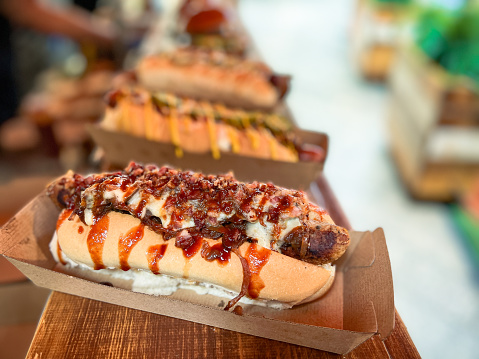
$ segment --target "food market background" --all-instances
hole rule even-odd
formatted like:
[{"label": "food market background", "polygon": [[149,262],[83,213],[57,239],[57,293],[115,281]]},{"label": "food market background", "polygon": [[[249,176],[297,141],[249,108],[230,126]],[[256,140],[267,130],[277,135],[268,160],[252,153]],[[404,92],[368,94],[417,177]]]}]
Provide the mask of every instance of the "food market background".
[{"label": "food market background", "polygon": [[476,335],[479,331],[479,296],[478,263],[470,252],[470,248],[453,222],[450,210],[447,204],[413,200],[402,182],[391,155],[389,133],[387,125],[390,96],[387,85],[367,82],[362,77],[354,60],[351,44],[353,36],[354,1],[303,1],[299,2],[279,1],[243,1],[241,5],[242,17],[265,58],[276,70],[291,73],[293,77],[292,90],[288,97],[288,103],[300,126],[309,129],[326,132],[330,137],[330,151],[324,172],[353,226],[360,231],[383,226],[386,235],[393,273],[396,307],[401,315],[420,354],[425,358],[476,357]]},{"label": "food market background", "polygon": [[[359,1],[266,1],[240,0],[239,5],[241,18],[267,63],[278,72],[287,73],[293,76],[292,88],[287,101],[300,127],[327,133],[331,139],[325,174],[355,230],[367,230],[381,227],[385,229],[393,272],[396,306],[423,358],[475,357],[474,346],[479,327],[479,290],[477,260],[464,236],[453,220],[451,205],[429,201],[418,201],[413,199],[404,184],[391,152],[391,132],[388,127],[391,93],[387,84],[367,81],[362,74],[356,55],[354,45],[357,38],[357,12]],[[28,171],[24,168],[12,168],[12,147],[3,152],[1,180],[6,183],[16,175],[46,174],[62,170],[56,160],[40,164],[33,160],[27,160]],[[51,54],[68,56],[46,60],[47,64],[63,63],[74,72],[84,65],[82,57],[71,57],[71,43],[58,40],[49,43],[56,48]],[[61,164],[77,162],[78,151],[60,153]],[[382,31],[388,39],[395,36],[395,30],[387,29]],[[27,128],[20,138],[30,138]],[[448,7],[456,6],[456,2],[449,2]],[[3,138],[2,145],[9,140]]]}]

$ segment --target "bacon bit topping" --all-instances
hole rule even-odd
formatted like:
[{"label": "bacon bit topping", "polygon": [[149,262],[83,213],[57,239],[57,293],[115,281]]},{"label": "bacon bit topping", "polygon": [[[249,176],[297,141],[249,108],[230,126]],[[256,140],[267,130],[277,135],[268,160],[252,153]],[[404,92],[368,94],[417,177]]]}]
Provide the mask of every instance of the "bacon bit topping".
[{"label": "bacon bit topping", "polygon": [[[141,224],[162,235],[166,241],[174,238],[176,247],[181,248],[187,260],[200,252],[203,258],[223,264],[229,261],[232,251],[240,259],[243,269],[243,281],[240,294],[228,303],[227,310],[233,307],[243,296],[258,297],[262,287],[259,272],[268,259],[270,251],[256,249],[257,239],[249,237],[246,230],[249,223],[256,222],[273,228],[272,241],[277,241],[286,221],[296,218],[301,224],[283,238],[279,251],[291,257],[318,264],[329,263],[338,258],[346,249],[349,242],[349,236],[346,230],[332,224],[321,225],[325,212],[308,201],[304,192],[284,189],[269,183],[241,183],[231,175],[208,176],[198,173],[151,165],[143,166],[132,162],[124,171],[94,175],[84,177],[78,174],[69,173],[49,186],[46,192],[59,207],[68,209],[69,217],[76,215],[87,225],[86,216],[93,224],[88,237],[89,249],[96,269],[103,268],[102,257],[103,242],[108,225],[106,214],[111,211],[127,212],[141,220]],[[158,273],[157,263],[167,247],[150,254],[149,262],[153,272]],[[142,230],[138,230],[125,243],[131,248],[142,236]],[[238,250],[245,241],[252,243],[245,259]],[[218,240],[218,244],[210,246],[203,238]],[[127,262],[122,269],[127,269]]]}]

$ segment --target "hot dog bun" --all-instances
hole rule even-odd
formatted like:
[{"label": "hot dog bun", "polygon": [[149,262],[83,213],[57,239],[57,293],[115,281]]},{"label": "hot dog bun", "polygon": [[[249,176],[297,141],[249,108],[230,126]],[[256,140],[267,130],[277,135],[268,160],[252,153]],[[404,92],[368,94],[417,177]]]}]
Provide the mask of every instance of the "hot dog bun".
[{"label": "hot dog bun", "polygon": [[163,54],[146,57],[139,63],[136,71],[140,84],[151,91],[158,91],[171,92],[180,96],[190,97],[201,100],[220,102],[228,106],[250,109],[272,109],[281,98],[281,94],[270,80],[273,75],[272,71],[264,64],[213,51],[204,51],[196,49],[184,48],[173,53]]},{"label": "hot dog bun", "polygon": [[111,92],[108,99],[108,106],[100,126],[110,130],[126,132],[139,137],[145,137],[150,140],[173,144],[182,151],[197,153],[206,153],[211,151],[213,158],[219,158],[222,152],[234,153],[243,156],[276,160],[288,162],[298,162],[298,155],[295,140],[289,131],[291,126],[282,116],[273,113],[249,112],[227,108],[222,105],[177,97],[170,94],[150,93],[139,87],[132,89],[121,88]]},{"label": "hot dog bun", "polygon": [[[251,243],[244,243],[239,248],[241,255],[248,260],[255,253],[267,253],[267,259],[256,277],[251,280],[252,286],[265,286],[259,290],[258,299],[278,301],[290,306],[314,300],[325,293],[333,283],[335,268],[329,265],[320,266],[300,261]],[[165,245],[163,257],[157,260],[159,273],[179,278],[187,278],[194,281],[214,284],[237,293],[241,291],[243,276],[243,268],[238,256],[232,254],[229,260],[222,263],[217,260],[209,261],[201,255],[201,248],[189,258],[184,255],[183,250],[174,245],[174,240],[166,240],[160,235],[145,227],[142,238],[132,248],[127,261],[129,267],[151,272],[153,248]],[[60,260],[62,255],[75,262],[94,268],[95,264],[92,259],[95,246],[89,245],[95,229],[82,223],[77,215],[68,220],[64,218],[68,215],[65,209],[57,227],[57,236],[58,244],[61,249]],[[108,224],[105,233],[101,259],[105,267],[121,270],[125,263],[120,263],[121,249],[120,241],[130,232],[141,226],[140,220],[130,215],[117,212],[109,212],[106,216]],[[219,242],[203,237],[202,241],[212,246]],[[254,264],[249,263],[250,270],[254,271]]]},{"label": "hot dog bun", "polygon": [[272,184],[239,182],[231,175],[206,175],[190,171],[179,171],[168,167],[146,166],[132,162],[124,171],[91,175],[87,177],[70,172],[48,186],[47,193],[62,211],[57,224],[58,244],[52,246],[54,256],[62,263],[69,264],[63,257],[92,269],[131,273],[136,272],[163,275],[219,286],[239,295],[230,300],[224,309],[230,309],[242,298],[272,301],[290,306],[312,300],[325,293],[331,285],[334,275],[332,264],[345,252],[349,244],[349,235],[346,229],[335,225],[328,213],[309,201],[304,192],[282,188]]}]

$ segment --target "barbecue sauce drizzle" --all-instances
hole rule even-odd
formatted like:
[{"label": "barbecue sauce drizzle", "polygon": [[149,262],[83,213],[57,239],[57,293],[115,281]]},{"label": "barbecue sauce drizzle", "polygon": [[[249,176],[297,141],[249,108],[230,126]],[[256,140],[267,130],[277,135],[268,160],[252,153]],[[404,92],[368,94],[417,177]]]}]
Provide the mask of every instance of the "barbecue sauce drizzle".
[{"label": "barbecue sauce drizzle", "polygon": [[[71,217],[73,210],[65,210],[61,212],[59,217],[57,221],[56,228],[57,233],[60,228],[66,219]],[[67,264],[62,255],[62,251],[58,240],[57,238],[57,255],[58,259],[62,265],[66,265]]]},{"label": "barbecue sauce drizzle", "polygon": [[90,255],[94,265],[94,269],[97,270],[106,268],[103,263],[103,249],[104,243],[107,237],[109,225],[109,216],[103,216],[97,219],[96,220],[91,227],[87,239],[87,244]]},{"label": "barbecue sauce drizzle", "polygon": [[152,273],[156,274],[160,274],[159,266],[159,262],[164,255],[168,246],[168,244],[163,244],[159,245],[154,245],[149,247],[146,254],[147,254],[148,266]]},{"label": "barbecue sauce drizzle", "polygon": [[[230,309],[244,294],[256,299],[264,285],[258,273],[268,260],[270,249],[258,250],[255,244],[249,247],[246,260],[237,249],[246,241],[253,242],[246,234],[246,223],[257,220],[264,225],[265,219],[274,224],[277,230],[280,218],[295,210],[299,210],[307,203],[303,192],[287,190],[285,194],[277,187],[271,184],[253,183],[248,185],[237,181],[230,175],[218,176],[207,176],[191,172],[183,172],[164,167],[159,168],[152,165],[142,166],[132,162],[124,171],[107,174],[85,177],[75,174],[71,178],[65,177],[58,181],[56,185],[61,187],[56,198],[58,204],[73,211],[85,223],[86,200],[81,194],[87,188],[93,192],[94,203],[91,207],[94,221],[87,240],[90,253],[96,269],[104,268],[102,257],[103,246],[108,228],[108,217],[104,215],[113,210],[128,212],[141,220],[141,228],[147,226],[166,240],[175,238],[175,245],[183,250],[184,257],[189,259],[200,251],[203,259],[225,264],[230,260],[231,252],[235,253],[241,261],[243,269],[243,283],[241,293],[229,303],[225,309]],[[159,199],[165,190],[170,191],[163,207],[170,211],[171,221],[167,228],[163,227],[160,219],[151,215],[145,208],[149,196]],[[143,236],[139,226],[132,234],[127,234],[128,239],[123,239],[123,244],[119,243],[121,268],[125,270],[130,269],[127,260],[132,248]],[[149,267],[153,273],[159,273],[158,262],[164,255],[166,247],[151,246],[147,252]],[[104,199],[104,192],[119,189],[125,194],[124,201],[120,202],[113,198]],[[143,192],[137,208],[133,209],[125,203],[139,190]],[[182,229],[181,224],[185,217],[194,219],[195,227]],[[192,238],[184,243],[178,240],[179,233],[185,229]],[[220,223],[211,213],[224,213],[230,217]],[[221,243],[210,246],[202,238],[221,239]],[[50,195],[56,193],[53,185],[48,191]],[[193,209],[192,202],[199,203]],[[268,201],[270,205],[264,209]]]},{"label": "barbecue sauce drizzle", "polygon": [[268,261],[271,254],[271,250],[257,245],[253,243],[254,244],[250,244],[245,254],[245,258],[248,263],[250,269],[251,277],[248,287],[248,293],[249,297],[254,299],[258,298],[260,291],[266,286],[260,276],[260,271]]},{"label": "barbecue sauce drizzle", "polygon": [[132,229],[124,235],[121,235],[118,243],[119,247],[119,256],[120,268],[124,271],[130,270],[130,266],[128,263],[128,259],[132,250],[137,243],[143,238],[144,232],[144,225],[140,224]]}]

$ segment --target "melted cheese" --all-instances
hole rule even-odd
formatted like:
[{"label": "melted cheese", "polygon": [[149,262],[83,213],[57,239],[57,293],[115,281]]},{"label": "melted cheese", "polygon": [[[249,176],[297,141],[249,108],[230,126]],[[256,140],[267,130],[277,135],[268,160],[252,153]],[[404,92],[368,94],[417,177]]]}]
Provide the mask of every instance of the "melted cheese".
[{"label": "melted cheese", "polygon": [[190,132],[191,130],[192,117],[190,116],[187,116],[183,117],[183,122],[185,131]]},{"label": "melted cheese", "polygon": [[120,127],[122,131],[129,133],[131,132],[130,115],[130,104],[128,99],[124,98],[120,103],[121,110],[121,114]]},{"label": "melted cheese", "polygon": [[280,229],[278,238],[274,238],[273,234],[273,224],[266,221],[264,226],[258,221],[252,222],[247,224],[246,231],[247,236],[257,240],[259,245],[276,251],[280,251],[279,250],[283,243],[284,237],[293,229],[301,225],[300,219],[299,221],[298,217],[279,222]]},{"label": "melted cheese", "polygon": [[208,130],[212,155],[214,159],[219,159],[220,157],[220,152],[219,150],[217,137],[216,130],[216,125],[215,118],[208,114],[206,118]]},{"label": "melted cheese", "polygon": [[267,139],[270,151],[270,156],[272,160],[276,160],[278,159],[277,146],[277,142],[275,138],[269,133],[269,131],[263,128],[261,128],[261,131],[264,137]]},{"label": "melted cheese", "polygon": [[231,144],[231,151],[234,153],[239,153],[240,149],[240,146],[238,134],[237,130],[233,127],[228,125],[226,125],[227,132],[229,140]]},{"label": "melted cheese", "polygon": [[170,108],[170,113],[168,117],[169,126],[171,137],[172,142],[175,146],[175,155],[179,158],[183,157],[183,151],[181,147],[179,136],[178,123],[178,118],[177,114],[176,109]]},{"label": "melted cheese", "polygon": [[216,124],[217,130],[217,141],[218,147],[220,151],[226,152],[230,151],[231,147],[231,142],[228,135],[228,130],[226,126],[227,125],[220,124]]},{"label": "melted cheese", "polygon": [[250,127],[249,127],[247,128],[246,129],[246,133],[250,141],[252,148],[255,150],[259,148],[259,142],[260,144],[259,136],[258,132],[254,129]]},{"label": "melted cheese", "polygon": [[[246,227],[246,235],[257,240],[259,245],[278,251],[282,244],[285,236],[293,229],[301,225],[301,221],[297,217],[281,219],[276,225],[265,220],[264,225],[259,221],[249,222]],[[171,222],[171,214],[164,207],[166,201],[171,193],[166,189],[159,199],[150,194],[147,199],[147,203],[142,210],[140,217],[144,217],[147,211],[156,217],[160,218],[162,223],[163,228],[167,228]],[[116,189],[111,191],[104,191],[103,199],[111,199],[115,198],[116,202],[125,202],[125,193],[120,189]],[[85,211],[85,221],[87,225],[93,225],[93,216],[90,208],[93,206],[93,197],[86,195],[87,208]],[[142,199],[140,191],[136,191],[128,200],[127,205],[134,211],[136,211]],[[181,229],[195,227],[194,218],[187,218],[179,223]],[[216,221],[221,222],[226,220],[230,217],[234,216],[234,211],[228,214],[223,213],[219,213]],[[272,204],[268,201],[263,207],[266,211]],[[187,204],[195,208],[196,204],[195,201],[191,201]],[[261,198],[255,198],[255,203],[261,201]],[[276,237],[274,233],[277,233]]]},{"label": "melted cheese", "polygon": [[86,209],[84,212],[85,224],[90,226],[93,225],[93,214],[91,210],[92,209]]},{"label": "melted cheese", "polygon": [[146,138],[150,140],[153,139],[153,123],[154,109],[151,97],[146,101],[145,106],[144,112],[145,124],[145,134]]},{"label": "melted cheese", "polygon": [[[154,216],[160,218],[162,222],[162,227],[167,228],[171,221],[171,214],[163,207],[169,195],[169,191],[164,191],[160,198],[158,199],[151,195],[147,198],[147,203],[142,210],[140,217],[144,217],[147,210]],[[105,191],[103,195],[104,199],[111,199],[115,198],[117,202],[124,202],[125,198],[124,197],[125,193],[120,188],[112,191]],[[133,210],[136,211],[142,198],[139,190],[129,198],[127,205]],[[91,225],[93,222],[92,212],[90,208],[92,204],[88,205],[88,204],[92,202],[87,196],[87,209],[85,211],[85,221],[87,225]],[[194,220],[191,218],[180,222],[180,228],[189,228],[195,226]],[[228,217],[219,215],[219,220],[223,220]]]},{"label": "melted cheese", "polygon": [[259,140],[257,132],[251,127],[249,118],[247,117],[246,113],[242,113],[240,114],[241,122],[242,122],[247,136],[250,142],[252,148],[255,150],[259,148]]}]

